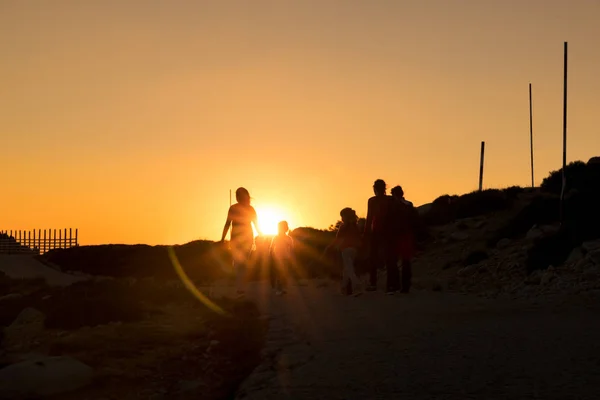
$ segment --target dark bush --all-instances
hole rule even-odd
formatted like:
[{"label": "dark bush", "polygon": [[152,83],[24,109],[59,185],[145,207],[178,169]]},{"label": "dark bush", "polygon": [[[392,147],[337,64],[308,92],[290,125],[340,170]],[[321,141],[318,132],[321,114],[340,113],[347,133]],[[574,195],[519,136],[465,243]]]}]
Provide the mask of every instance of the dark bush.
[{"label": "dark bush", "polygon": [[455,220],[456,217],[457,203],[458,196],[451,196],[446,194],[439,197],[434,200],[426,213],[421,218],[424,224],[432,226],[447,224]]},{"label": "dark bush", "polygon": [[519,186],[512,186],[502,190],[505,194],[508,200],[513,200],[517,199],[519,195],[525,192],[525,189]]},{"label": "dark bush", "polygon": [[529,274],[535,270],[543,270],[547,268],[551,265],[557,266],[561,264],[565,261],[572,250],[575,246],[573,240],[569,237],[569,233],[567,229],[561,229],[559,232],[553,235],[539,239],[532,248],[528,250],[526,263]]},{"label": "dark bush", "polygon": [[510,202],[503,191],[496,189],[489,189],[481,191],[475,191],[459,197],[457,201],[457,209],[456,218],[466,218],[484,215],[489,213],[506,209],[510,206]]},{"label": "dark bush", "polygon": [[[584,189],[589,186],[589,181],[588,167],[583,161],[576,161],[568,164],[565,169],[566,181],[566,192],[572,189],[577,189],[579,190]],[[542,181],[541,188],[542,191],[554,194],[560,194],[562,189],[562,168],[552,172]]]},{"label": "dark bush", "polygon": [[424,223],[431,226],[448,224],[456,219],[474,217],[483,215],[509,208],[512,204],[511,198],[504,191],[496,189],[489,189],[481,191],[476,191],[459,196],[442,195],[433,201],[430,208],[422,217]]},{"label": "dark bush", "polygon": [[[98,246],[82,246],[65,249],[52,250],[42,256],[46,261],[57,265],[64,271],[78,271],[89,274],[117,277],[153,277],[163,279],[177,279],[178,277],[173,264],[169,256],[167,246],[131,245],[100,245]],[[208,281],[222,276],[223,272],[222,265],[230,265],[231,259],[225,247],[209,241],[197,241],[182,245],[174,246],[175,253],[181,266],[191,279],[198,281]]]},{"label": "dark bush", "polygon": [[549,224],[558,221],[560,202],[557,196],[539,195],[532,199],[530,203],[523,208],[501,228],[500,228],[487,244],[494,247],[498,241],[504,238],[514,238],[518,236],[523,235],[529,231],[533,225],[538,225]]}]

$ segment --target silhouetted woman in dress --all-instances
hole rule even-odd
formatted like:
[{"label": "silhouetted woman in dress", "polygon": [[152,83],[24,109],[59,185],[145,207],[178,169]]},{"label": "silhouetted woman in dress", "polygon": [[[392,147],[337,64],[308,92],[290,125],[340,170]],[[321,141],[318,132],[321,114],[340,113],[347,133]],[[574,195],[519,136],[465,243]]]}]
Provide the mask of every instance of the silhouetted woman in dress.
[{"label": "silhouetted woman in dress", "polygon": [[238,295],[244,294],[245,278],[248,263],[254,244],[254,233],[252,227],[252,223],[260,236],[260,231],[258,226],[256,210],[250,205],[250,195],[247,189],[241,187],[237,189],[235,194],[237,203],[232,205],[229,209],[222,235],[221,242],[224,241],[231,225],[231,236],[230,245],[236,277],[236,290]]}]

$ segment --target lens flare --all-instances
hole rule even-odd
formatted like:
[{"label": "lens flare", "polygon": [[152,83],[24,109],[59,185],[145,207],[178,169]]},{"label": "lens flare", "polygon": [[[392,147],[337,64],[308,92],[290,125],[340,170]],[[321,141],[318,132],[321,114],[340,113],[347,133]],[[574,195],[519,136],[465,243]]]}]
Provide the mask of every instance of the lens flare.
[{"label": "lens flare", "polygon": [[193,295],[202,303],[208,308],[219,314],[223,315],[227,315],[226,311],[221,308],[198,290],[194,284],[189,278],[183,269],[178,259],[172,246],[168,246],[168,251],[169,257],[173,266],[179,277],[189,292]]}]

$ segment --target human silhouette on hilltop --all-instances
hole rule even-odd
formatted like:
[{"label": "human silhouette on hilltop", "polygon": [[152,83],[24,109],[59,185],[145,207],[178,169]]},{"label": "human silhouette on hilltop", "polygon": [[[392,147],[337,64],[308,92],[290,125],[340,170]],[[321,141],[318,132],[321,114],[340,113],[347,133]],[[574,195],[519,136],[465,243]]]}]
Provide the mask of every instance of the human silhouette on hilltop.
[{"label": "human silhouette on hilltop", "polygon": [[254,244],[254,233],[252,227],[252,223],[260,236],[260,230],[258,223],[257,213],[251,204],[251,198],[247,189],[241,187],[237,189],[235,194],[237,203],[232,205],[228,211],[227,217],[221,239],[223,243],[231,226],[231,236],[230,245],[236,277],[236,290],[238,295],[243,295],[245,291],[245,276],[247,271],[248,263]]}]

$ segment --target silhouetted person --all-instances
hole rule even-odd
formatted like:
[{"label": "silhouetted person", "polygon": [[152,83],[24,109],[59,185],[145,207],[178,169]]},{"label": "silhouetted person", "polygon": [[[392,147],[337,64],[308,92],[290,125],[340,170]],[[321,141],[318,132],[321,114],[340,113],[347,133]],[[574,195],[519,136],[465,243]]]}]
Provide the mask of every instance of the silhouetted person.
[{"label": "silhouetted person", "polygon": [[362,294],[362,285],[355,272],[355,264],[358,252],[362,245],[362,240],[358,225],[358,218],[355,211],[350,208],[344,208],[340,213],[342,223],[339,228],[333,246],[340,251],[343,266],[341,288],[342,286],[342,293],[348,295],[354,293],[355,296]]},{"label": "silhouetted person", "polygon": [[236,290],[238,295],[244,294],[245,278],[248,263],[254,243],[254,233],[251,225],[254,224],[254,228],[260,233],[257,220],[257,215],[255,210],[250,203],[250,195],[247,189],[241,187],[237,189],[235,194],[237,203],[232,205],[229,209],[222,235],[221,242],[224,241],[231,225],[231,238],[230,245],[236,277]]},{"label": "silhouetted person", "polygon": [[375,195],[368,200],[368,208],[364,234],[368,241],[369,245],[369,285],[366,290],[372,291],[376,290],[378,268],[385,263],[387,273],[386,282],[386,293],[392,294],[399,289],[400,284],[397,263],[397,257],[393,247],[392,238],[392,224],[390,220],[390,214],[393,205],[393,201],[392,197],[386,194],[386,184],[384,180],[379,179],[374,182],[373,189]]},{"label": "silhouetted person", "polygon": [[272,240],[270,248],[270,253],[272,260],[271,264],[272,266],[270,275],[272,288],[276,291],[276,295],[286,294],[287,285],[289,276],[293,262],[293,250],[294,246],[293,239],[288,235],[289,227],[287,221],[282,221],[278,223],[278,233]]},{"label": "silhouetted person", "polygon": [[398,256],[401,261],[401,282],[400,293],[408,293],[410,289],[412,277],[412,269],[411,262],[415,252],[415,232],[417,225],[418,214],[412,203],[404,198],[404,193],[401,186],[396,186],[391,191],[394,202],[395,209],[394,216],[394,240]]}]

